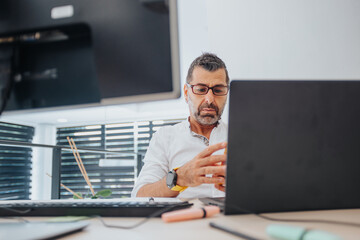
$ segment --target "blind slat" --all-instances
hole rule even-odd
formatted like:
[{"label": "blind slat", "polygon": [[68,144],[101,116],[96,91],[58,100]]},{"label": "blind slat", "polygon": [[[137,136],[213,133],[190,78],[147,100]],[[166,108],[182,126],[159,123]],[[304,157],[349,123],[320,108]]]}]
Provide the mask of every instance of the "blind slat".
[{"label": "blind slat", "polygon": [[[32,153],[32,148],[27,147],[0,146],[0,199],[7,199],[11,200],[20,199],[30,199],[31,187]],[[9,123],[0,122],[0,139],[7,140],[15,140],[23,142],[32,142],[34,134],[34,129],[33,127]]]}]

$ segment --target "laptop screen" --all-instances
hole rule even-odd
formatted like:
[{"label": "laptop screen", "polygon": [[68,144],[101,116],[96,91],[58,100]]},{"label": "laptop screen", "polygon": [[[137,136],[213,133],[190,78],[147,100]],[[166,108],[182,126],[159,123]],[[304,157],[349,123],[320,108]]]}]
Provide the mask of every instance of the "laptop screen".
[{"label": "laptop screen", "polygon": [[241,213],[245,210],[252,212],[268,212],[325,209],[350,208],[360,207],[360,173],[360,81],[232,81],[230,91],[229,126],[227,172],[227,183],[225,207],[225,214]]}]

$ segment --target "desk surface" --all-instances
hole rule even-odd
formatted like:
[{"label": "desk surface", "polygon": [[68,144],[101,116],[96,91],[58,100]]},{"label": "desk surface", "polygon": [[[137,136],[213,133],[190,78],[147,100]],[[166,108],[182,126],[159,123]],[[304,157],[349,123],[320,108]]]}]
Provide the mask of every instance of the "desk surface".
[{"label": "desk surface", "polygon": [[[275,222],[266,220],[253,215],[238,215],[226,216],[220,214],[210,218],[202,219],[173,223],[165,223],[159,218],[152,219],[143,225],[131,230],[126,230],[110,228],[106,228],[98,219],[91,219],[89,226],[82,231],[64,237],[59,239],[82,239],[86,240],[93,239],[129,239],[133,240],[142,239],[165,240],[204,239],[210,240],[213,239],[241,239],[237,237],[216,229],[209,227],[209,222],[214,222],[234,229],[248,235],[263,239],[271,239],[266,236],[265,230],[267,225],[276,223],[279,224],[286,224],[305,227],[327,231],[340,236],[345,240],[360,240],[360,228],[329,224],[315,223],[295,223]],[[296,212],[278,213],[264,214],[268,216],[279,218],[304,219],[321,219],[360,223],[360,209],[352,209],[348,210],[336,210],[318,211]],[[133,225],[144,218],[110,218],[103,218],[108,224],[117,225]],[[25,218],[30,221],[39,221],[48,219],[49,218],[31,217]],[[9,220],[1,219],[1,222]]]}]

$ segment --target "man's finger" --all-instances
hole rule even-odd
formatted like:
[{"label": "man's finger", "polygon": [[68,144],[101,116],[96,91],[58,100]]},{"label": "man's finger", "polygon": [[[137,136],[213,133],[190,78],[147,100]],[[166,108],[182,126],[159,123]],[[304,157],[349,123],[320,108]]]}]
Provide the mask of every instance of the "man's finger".
[{"label": "man's finger", "polygon": [[222,177],[215,177],[217,178],[211,177],[200,177],[199,180],[199,182],[209,184],[223,184],[225,183],[225,179]]},{"label": "man's finger", "polygon": [[215,152],[221,149],[222,149],[226,148],[227,144],[226,142],[221,142],[223,143],[218,143],[210,146],[208,147],[204,150],[198,154],[198,157],[203,158],[211,155]]},{"label": "man's finger", "polygon": [[212,155],[208,157],[206,157],[204,158],[199,161],[199,166],[207,166],[214,165],[216,163],[221,162],[225,162],[227,157],[225,156],[227,155]]},{"label": "man's finger", "polygon": [[221,175],[225,176],[226,172],[226,166],[210,166],[206,167],[203,167],[198,170],[197,174],[200,175],[214,174]]},{"label": "man's finger", "polygon": [[221,184],[214,184],[215,188],[216,188],[221,191],[225,192],[225,187]]}]

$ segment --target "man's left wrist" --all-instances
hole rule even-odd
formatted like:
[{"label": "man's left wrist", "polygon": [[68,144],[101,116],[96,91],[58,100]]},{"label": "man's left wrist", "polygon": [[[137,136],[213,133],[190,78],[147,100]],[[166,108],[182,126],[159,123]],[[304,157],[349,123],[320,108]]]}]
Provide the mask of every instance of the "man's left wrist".
[{"label": "man's left wrist", "polygon": [[183,179],[184,181],[183,177],[182,172],[180,167],[178,167],[174,169],[176,171],[177,177],[177,185],[181,186],[185,186],[188,184],[184,183]]},{"label": "man's left wrist", "polygon": [[181,192],[185,190],[187,187],[188,186],[183,186],[179,184],[179,181],[177,171],[180,168],[175,168],[168,172],[166,179],[166,184],[169,189],[173,191]]}]

